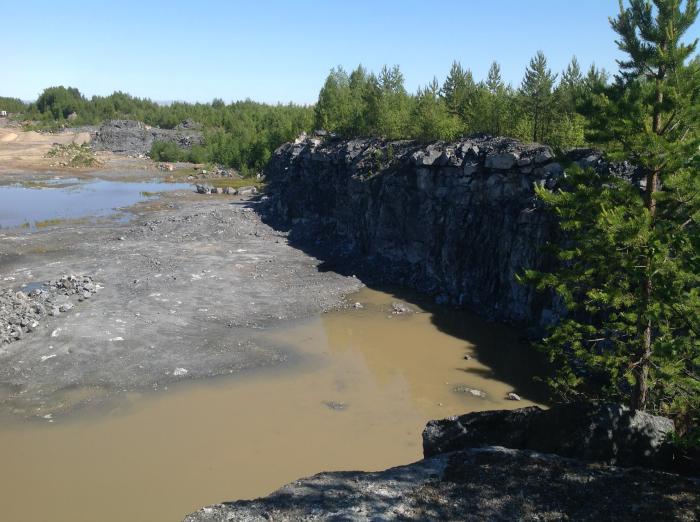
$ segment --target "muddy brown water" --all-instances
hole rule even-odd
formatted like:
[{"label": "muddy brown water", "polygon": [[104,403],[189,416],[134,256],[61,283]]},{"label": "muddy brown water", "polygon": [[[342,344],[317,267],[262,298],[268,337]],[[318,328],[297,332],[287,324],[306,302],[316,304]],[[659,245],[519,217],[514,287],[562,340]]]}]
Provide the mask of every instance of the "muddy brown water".
[{"label": "muddy brown water", "polygon": [[[429,306],[423,309],[409,300],[409,306],[420,313],[393,315],[390,308],[397,296],[367,289],[349,298],[363,304],[364,308],[331,313],[261,333],[272,342],[294,346],[305,355],[305,363],[291,368],[208,382],[185,383],[158,393],[126,393],[111,410],[33,421],[4,418],[0,430],[0,519],[11,521],[175,521],[206,504],[264,495],[294,479],[326,470],[377,470],[418,460],[422,457],[421,432],[427,420],[477,410],[520,407],[534,404],[531,376],[535,369],[532,356],[518,340],[516,331],[480,320],[462,312]],[[453,391],[459,385],[484,391],[486,399]],[[514,390],[526,398],[519,402],[504,400],[507,393]]]}]

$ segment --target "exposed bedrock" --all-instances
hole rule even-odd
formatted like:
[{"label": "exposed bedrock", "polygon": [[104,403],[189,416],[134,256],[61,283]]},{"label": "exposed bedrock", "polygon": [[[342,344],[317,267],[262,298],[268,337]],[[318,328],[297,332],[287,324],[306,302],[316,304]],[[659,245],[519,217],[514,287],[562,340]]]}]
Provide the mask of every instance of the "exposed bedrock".
[{"label": "exposed bedrock", "polygon": [[438,302],[465,306],[493,319],[520,322],[550,321],[554,312],[533,291],[518,284],[514,275],[524,267],[543,267],[547,262],[541,247],[554,237],[556,228],[551,217],[539,206],[534,194],[535,182],[552,187],[565,174],[564,165],[574,162],[598,169],[613,169],[621,175],[631,176],[634,170],[626,164],[606,164],[596,150],[580,149],[570,152],[564,162],[556,161],[551,148],[536,144],[525,145],[513,139],[478,136],[451,143],[438,142],[424,146],[408,141],[392,142],[377,139],[335,140],[305,139],[283,145],[274,154],[265,171],[270,195],[266,216],[280,226],[291,227],[291,238],[304,246],[322,245],[315,254],[344,261],[349,270],[366,273],[381,282],[405,285],[435,296]]},{"label": "exposed bedrock", "polygon": [[700,468],[696,455],[691,455],[672,443],[671,436],[675,428],[671,419],[633,410],[617,404],[572,403],[554,406],[546,411],[538,407],[469,413],[458,417],[430,421],[423,432],[423,449],[426,457],[467,448],[496,445],[516,449],[525,449],[611,465],[630,467],[637,466],[654,468],[683,473],[691,473]]}]

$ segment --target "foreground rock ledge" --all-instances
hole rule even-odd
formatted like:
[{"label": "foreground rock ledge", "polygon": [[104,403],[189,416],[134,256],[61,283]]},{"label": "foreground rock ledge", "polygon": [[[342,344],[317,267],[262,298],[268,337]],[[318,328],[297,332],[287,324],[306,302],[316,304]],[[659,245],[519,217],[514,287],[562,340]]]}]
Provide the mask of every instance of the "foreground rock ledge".
[{"label": "foreground rock ledge", "polygon": [[[599,463],[610,462],[644,463],[659,452],[664,437],[673,428],[668,419],[635,413],[616,405],[574,405],[546,410],[527,408],[511,411],[480,412],[429,423],[424,434],[424,450],[428,457],[415,463],[378,472],[341,472],[323,473],[288,484],[265,498],[227,503],[207,507],[186,517],[185,522],[281,520],[653,520],[700,520],[700,480],[640,467],[622,468]],[[555,427],[558,418],[560,425],[550,437],[571,435],[573,440],[543,443],[550,451],[561,450],[582,460],[525,449],[510,449],[496,445],[485,445],[491,438],[518,445],[531,443],[540,434],[540,428]],[[631,445],[618,451],[619,443]]]},{"label": "foreground rock ledge", "polygon": [[485,447],[454,452],[422,460],[412,464],[375,473],[349,472],[324,473],[289,484],[264,499],[226,503],[205,508],[185,518],[186,522],[281,520],[591,520],[697,520],[700,516],[700,488],[696,482],[670,474],[642,469],[605,467],[547,454],[496,447]]}]

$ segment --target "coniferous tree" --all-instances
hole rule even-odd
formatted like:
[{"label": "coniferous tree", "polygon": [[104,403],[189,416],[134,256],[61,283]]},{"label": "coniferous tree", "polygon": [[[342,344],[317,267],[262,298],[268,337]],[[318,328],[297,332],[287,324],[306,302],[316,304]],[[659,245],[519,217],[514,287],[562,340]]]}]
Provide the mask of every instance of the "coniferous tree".
[{"label": "coniferous tree", "polygon": [[477,93],[477,89],[471,71],[463,68],[459,62],[455,61],[452,65],[450,72],[447,77],[440,92],[444,99],[447,110],[461,121],[464,129],[468,130],[472,127],[476,109]]},{"label": "coniferous tree", "polygon": [[548,143],[557,148],[566,148],[583,145],[584,141],[585,119],[579,112],[579,107],[583,100],[584,80],[577,60],[575,55],[562,73],[561,79],[554,91],[553,102],[555,109],[552,119],[552,125],[548,137]]},{"label": "coniferous tree", "polygon": [[410,118],[411,100],[404,86],[404,78],[399,67],[396,65],[391,68],[385,66],[380,73],[378,80],[381,95],[377,110],[377,134],[392,139],[406,138],[410,136],[409,122]]},{"label": "coniferous tree", "polygon": [[495,60],[490,66],[485,84],[486,90],[486,94],[484,97],[483,110],[486,117],[486,121],[484,127],[485,132],[494,135],[501,135],[505,129],[504,121],[507,108],[508,99],[508,93],[501,77],[500,66]]},{"label": "coniferous tree", "polygon": [[[684,10],[678,0],[631,0],[610,23],[619,36],[618,46],[629,58],[619,63],[621,73],[614,84],[596,95],[597,116],[593,119],[596,139],[607,144],[613,158],[628,159],[642,170],[641,182],[620,179],[609,173],[572,169],[563,190],[552,192],[538,187],[538,196],[559,216],[566,243],[553,249],[561,263],[558,269],[547,273],[526,272],[525,279],[537,282],[539,289],[551,288],[563,299],[568,312],[543,343],[559,366],[558,376],[552,382],[564,397],[589,396],[627,400],[635,408],[649,408],[679,416],[681,430],[697,427],[700,402],[700,158],[700,69],[694,62],[686,64],[698,42],[684,43],[680,40],[697,16],[697,0],[687,0]],[[601,83],[601,76],[589,74],[594,83]]]},{"label": "coniferous tree", "polygon": [[500,70],[500,66],[497,61],[493,61],[490,66],[487,76],[486,85],[489,91],[494,94],[500,89],[504,87]]},{"label": "coniferous tree", "polygon": [[356,69],[352,71],[349,77],[350,113],[350,119],[348,128],[344,130],[344,134],[351,136],[365,136],[371,134],[371,122],[367,120],[367,100],[370,95],[370,91],[373,82],[376,82],[376,78],[372,78],[364,67],[360,64]]},{"label": "coniferous tree", "polygon": [[577,105],[581,98],[584,85],[584,79],[575,55],[571,61],[563,72],[559,83],[556,89],[556,95],[559,108],[570,114],[576,113]]},{"label": "coniferous tree", "polygon": [[532,120],[532,140],[536,142],[544,140],[549,130],[552,116],[552,98],[553,88],[557,75],[552,73],[548,67],[546,57],[542,51],[538,51],[536,55],[531,59],[526,71],[520,90],[525,110]]},{"label": "coniferous tree", "polygon": [[440,87],[435,77],[432,82],[424,88],[419,90],[414,104],[411,118],[413,126],[411,134],[421,141],[428,141],[436,139],[451,140],[459,135],[461,125],[458,117],[449,112],[446,102],[440,95]]},{"label": "coniferous tree", "polygon": [[351,105],[349,79],[347,74],[341,66],[337,68],[332,69],[319,93],[318,101],[315,107],[315,123],[317,128],[341,134],[348,128],[348,123],[351,117]]}]

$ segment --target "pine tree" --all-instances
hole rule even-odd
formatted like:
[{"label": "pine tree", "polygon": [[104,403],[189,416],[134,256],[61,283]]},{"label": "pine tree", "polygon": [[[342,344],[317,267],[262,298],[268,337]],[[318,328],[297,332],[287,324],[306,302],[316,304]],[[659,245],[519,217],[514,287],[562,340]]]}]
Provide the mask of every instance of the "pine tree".
[{"label": "pine tree", "polygon": [[552,117],[552,126],[548,138],[548,143],[557,148],[563,149],[582,145],[584,141],[585,119],[578,111],[584,99],[584,79],[575,55],[562,73],[561,79],[554,91],[553,102],[556,109]]},{"label": "pine tree", "polygon": [[467,69],[463,69],[460,63],[455,61],[452,65],[451,69],[440,91],[448,111],[462,122],[464,130],[471,130],[477,98],[477,89],[471,71]]},{"label": "pine tree", "polygon": [[542,51],[538,51],[536,55],[531,59],[520,89],[526,111],[532,119],[532,141],[543,141],[549,129],[552,112],[552,89],[557,76],[547,66],[547,61]]},{"label": "pine tree", "polygon": [[560,82],[555,91],[559,107],[567,113],[572,114],[576,112],[577,105],[581,99],[584,86],[584,79],[582,74],[576,57],[574,56],[564,72],[562,73]]},{"label": "pine tree", "polygon": [[343,135],[345,130],[347,130],[351,112],[351,106],[349,80],[348,76],[341,66],[331,70],[324,84],[319,93],[318,101],[315,107],[315,122],[316,128],[325,130]]},{"label": "pine tree", "polygon": [[410,136],[409,122],[410,118],[411,99],[404,86],[404,78],[399,67],[396,65],[391,68],[385,66],[379,75],[378,84],[381,94],[377,109],[377,134],[392,139],[406,138]]},{"label": "pine tree", "polygon": [[444,100],[440,95],[440,88],[436,78],[428,86],[418,91],[411,116],[412,126],[412,135],[423,141],[428,141],[438,139],[451,140],[457,137],[460,131],[460,123],[458,117],[450,113]]},{"label": "pine tree", "polygon": [[487,76],[486,85],[490,93],[495,94],[504,87],[504,85],[501,77],[500,66],[497,61],[493,61],[490,66]]},{"label": "pine tree", "polygon": [[535,281],[540,289],[552,288],[565,304],[568,312],[543,343],[561,369],[552,383],[563,397],[588,396],[628,400],[634,408],[671,412],[685,419],[686,428],[697,425],[700,402],[700,180],[700,69],[695,62],[685,65],[698,43],[682,44],[681,38],[697,17],[697,0],[687,0],[683,10],[678,0],[632,0],[626,9],[621,2],[619,15],[610,23],[619,36],[618,45],[629,59],[619,62],[621,75],[596,98],[597,115],[593,122],[598,140],[606,142],[613,158],[626,159],[641,168],[641,182],[620,179],[609,173],[571,169],[563,190],[551,192],[539,186],[538,197],[557,214],[566,241],[553,248],[561,266],[548,273],[526,272],[525,280]]},{"label": "pine tree", "polygon": [[484,107],[486,121],[483,127],[486,132],[493,135],[501,135],[505,127],[503,120],[506,112],[508,94],[505,86],[502,80],[500,70],[500,65],[494,61],[490,66],[485,84],[486,92]]},{"label": "pine tree", "polygon": [[350,114],[349,127],[344,133],[351,136],[366,136],[372,134],[371,122],[367,118],[368,113],[367,102],[372,83],[376,82],[376,78],[371,78],[366,69],[360,64],[356,69],[352,71],[349,77],[350,105]]}]

